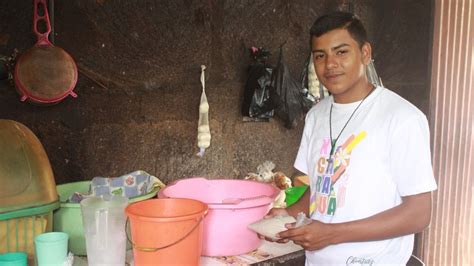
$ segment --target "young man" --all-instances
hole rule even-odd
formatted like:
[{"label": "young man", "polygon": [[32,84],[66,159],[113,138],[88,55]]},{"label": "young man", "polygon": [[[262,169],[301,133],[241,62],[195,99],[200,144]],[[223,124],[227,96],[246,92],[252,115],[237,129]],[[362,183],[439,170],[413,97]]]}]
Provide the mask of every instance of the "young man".
[{"label": "young man", "polygon": [[336,12],[318,18],[311,29],[311,43],[315,69],[319,79],[332,95],[324,99],[308,112],[303,135],[294,167],[310,177],[311,187],[297,203],[286,209],[272,209],[268,215],[289,214],[296,217],[299,212],[305,212],[313,221],[308,225],[297,228],[287,225],[288,230],[278,233],[282,243],[290,240],[306,249],[306,265],[347,265],[356,264],[369,265],[386,264],[405,265],[413,250],[414,234],[423,230],[430,223],[431,209],[431,191],[436,189],[431,163],[429,129],[426,117],[420,110],[390,90],[370,84],[366,76],[366,67],[371,59],[371,46],[367,41],[366,32],[360,21],[352,13]]}]

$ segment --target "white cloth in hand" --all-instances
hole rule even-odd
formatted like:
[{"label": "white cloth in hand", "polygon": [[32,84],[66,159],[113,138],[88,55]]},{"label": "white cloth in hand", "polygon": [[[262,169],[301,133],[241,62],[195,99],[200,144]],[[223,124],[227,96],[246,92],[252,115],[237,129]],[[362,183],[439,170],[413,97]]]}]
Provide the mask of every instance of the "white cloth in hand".
[{"label": "white cloth in hand", "polygon": [[253,223],[248,226],[248,228],[256,232],[261,235],[273,240],[277,240],[279,239],[276,235],[280,232],[287,230],[284,224],[297,222],[293,216],[285,215],[287,216],[278,215],[270,218],[260,220]]}]

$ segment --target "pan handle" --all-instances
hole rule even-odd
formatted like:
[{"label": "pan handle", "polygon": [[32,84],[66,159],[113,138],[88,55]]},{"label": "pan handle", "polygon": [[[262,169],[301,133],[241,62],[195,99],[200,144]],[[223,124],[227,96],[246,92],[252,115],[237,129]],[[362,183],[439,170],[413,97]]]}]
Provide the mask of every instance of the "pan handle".
[{"label": "pan handle", "polygon": [[[34,21],[33,30],[37,37],[37,45],[52,45],[48,38],[49,35],[51,31],[51,27],[46,0],[34,0]],[[40,20],[44,20],[46,24],[46,31],[42,34],[38,29],[38,23]],[[38,13],[38,9],[39,5],[42,5],[42,8],[44,13],[43,15],[39,15]]]}]

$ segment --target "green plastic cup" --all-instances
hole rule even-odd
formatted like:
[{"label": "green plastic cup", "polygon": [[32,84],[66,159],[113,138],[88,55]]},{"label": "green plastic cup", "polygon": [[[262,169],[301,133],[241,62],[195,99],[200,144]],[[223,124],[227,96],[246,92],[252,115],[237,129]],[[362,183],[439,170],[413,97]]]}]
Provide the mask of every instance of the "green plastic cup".
[{"label": "green plastic cup", "polygon": [[36,258],[38,266],[62,266],[67,257],[68,245],[68,234],[61,232],[51,232],[38,235],[34,238]]},{"label": "green plastic cup", "polygon": [[22,252],[16,252],[12,253],[8,253],[0,254],[0,265],[3,266],[27,266],[27,254]]}]

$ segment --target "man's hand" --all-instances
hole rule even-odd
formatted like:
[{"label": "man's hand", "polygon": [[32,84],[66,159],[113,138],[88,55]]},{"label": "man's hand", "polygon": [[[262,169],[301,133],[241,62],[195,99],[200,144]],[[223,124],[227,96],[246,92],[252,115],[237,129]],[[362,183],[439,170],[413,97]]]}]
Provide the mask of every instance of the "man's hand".
[{"label": "man's hand", "polygon": [[295,244],[301,245],[305,250],[318,250],[330,245],[341,243],[367,241],[373,241],[387,239],[420,232],[429,224],[431,212],[431,192],[403,197],[403,202],[398,206],[364,219],[347,222],[331,224],[327,224],[314,220],[308,225],[297,228],[288,225],[289,230],[285,231],[279,233],[279,237],[284,238],[278,242],[293,240]]},{"label": "man's hand", "polygon": [[325,224],[315,220],[313,220],[310,224],[302,226],[297,228],[293,228],[294,224],[288,224],[287,228],[290,228],[286,231],[281,232],[277,235],[282,238],[281,242],[287,242],[291,240],[296,244],[302,246],[306,250],[310,251],[314,250],[318,250],[332,244],[332,239],[334,239],[334,233],[331,229],[331,224]]},{"label": "man's hand", "polygon": [[[288,211],[284,208],[272,208],[267,214],[264,218],[264,219],[268,219],[270,218],[278,215],[285,216],[289,215]],[[264,239],[270,242],[271,242],[285,243],[289,241],[284,239],[278,240],[276,240],[268,238],[259,234],[258,233],[258,237],[261,239]]]},{"label": "man's hand", "polygon": [[[289,207],[285,209],[286,208],[272,208],[264,218],[270,218],[277,215],[290,215],[296,218],[298,214],[298,213],[303,212],[307,214],[309,207],[309,202],[310,192],[309,194],[310,189],[306,189],[306,190],[302,197],[296,203]],[[281,239],[275,242],[282,243],[285,243],[289,241],[288,239]],[[265,239],[268,241],[274,242],[276,241],[274,240],[266,238],[263,236],[259,235],[260,239]],[[287,228],[291,228],[292,226],[291,224],[287,224]]]}]

